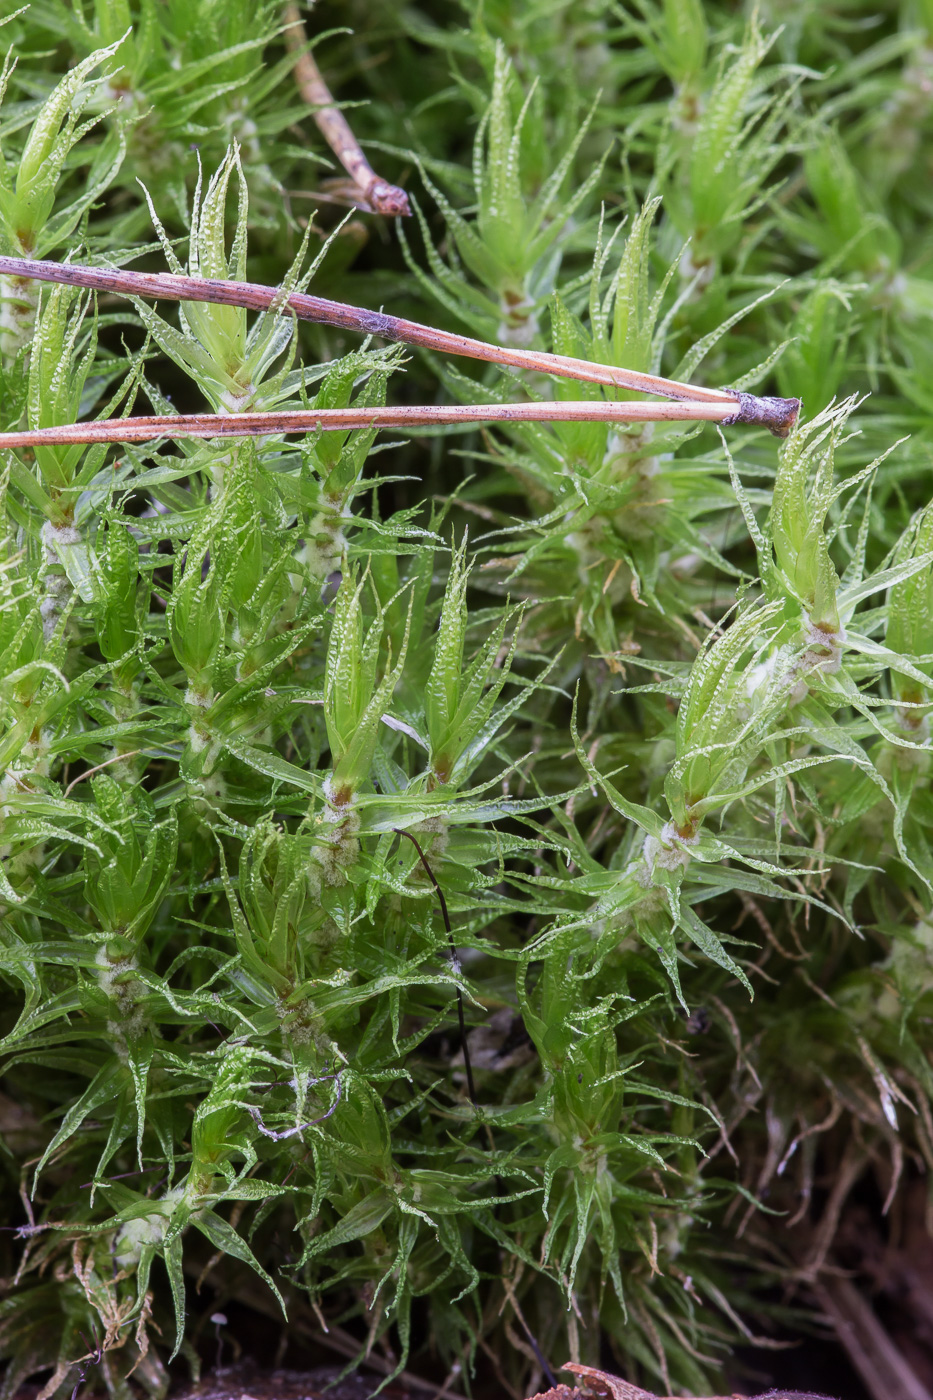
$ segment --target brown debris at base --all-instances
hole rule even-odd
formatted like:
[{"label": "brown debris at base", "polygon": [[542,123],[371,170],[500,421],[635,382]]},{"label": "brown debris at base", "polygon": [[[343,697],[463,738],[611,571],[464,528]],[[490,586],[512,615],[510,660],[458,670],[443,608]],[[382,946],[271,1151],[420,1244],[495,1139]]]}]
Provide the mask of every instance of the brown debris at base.
[{"label": "brown debris at base", "polygon": [[581,1392],[576,1389],[560,1382],[557,1386],[535,1395],[531,1400],[579,1400]]},{"label": "brown debris at base", "polygon": [[[574,1363],[569,1363],[560,1369],[573,1372],[580,1377],[580,1387],[571,1387],[562,1383],[533,1397],[532,1400],[587,1400],[594,1396],[599,1400],[676,1400],[676,1397],[660,1397],[624,1379],[593,1368]],[[773,1389],[762,1395],[746,1398],[750,1400],[831,1400],[827,1396],[811,1392],[804,1392],[782,1389]],[[746,1400],[743,1396],[734,1394],[730,1397],[704,1397],[704,1400]]]},{"label": "brown debris at base", "polygon": [[583,1389],[602,1400],[656,1400],[652,1393],[631,1383],[624,1379],[594,1368],[574,1363],[569,1363],[560,1369],[570,1371],[580,1377]]}]

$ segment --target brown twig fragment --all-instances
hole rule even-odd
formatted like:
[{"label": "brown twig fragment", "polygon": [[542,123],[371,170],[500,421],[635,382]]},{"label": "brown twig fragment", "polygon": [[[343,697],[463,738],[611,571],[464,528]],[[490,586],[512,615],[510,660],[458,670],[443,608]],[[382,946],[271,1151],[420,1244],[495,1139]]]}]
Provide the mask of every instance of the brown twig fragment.
[{"label": "brown twig fragment", "polygon": [[[622,1378],[584,1365],[569,1363],[559,1369],[572,1372],[580,1379],[573,1389],[563,1384],[538,1396],[534,1400],[589,1400],[592,1396],[599,1400],[660,1400],[654,1393],[637,1386]],[[830,1400],[827,1396],[812,1392],[805,1392],[778,1388],[757,1396],[753,1396],[748,1400]],[[745,1397],[733,1394],[728,1400],[745,1400]],[[726,1397],[708,1397],[708,1400],[726,1400]],[[911,1400],[921,1400],[921,1397],[911,1397]]]},{"label": "brown twig fragment", "polygon": [[407,195],[404,190],[386,181],[374,172],[341,110],[337,107],[308,47],[306,35],[297,5],[287,4],[284,11],[285,30],[284,35],[287,48],[296,55],[294,74],[301,96],[313,110],[314,119],[327,142],[350,176],[355,188],[355,202],[364,211],[392,216],[410,216],[411,211]]},{"label": "brown twig fragment", "polygon": [[[717,405],[725,412],[710,417],[726,425],[739,422],[766,426],[775,436],[786,437],[795,424],[801,404],[799,399],[761,398],[731,390],[708,388],[562,355],[499,346],[404,319],[296,291],[281,304],[281,314],[293,313],[296,317],[443,353],[684,401]],[[245,282],[127,271],[0,256],[0,274],[66,284],[129,297],[214,303],[263,310],[277,303],[280,293],[273,287]],[[548,405],[551,419],[559,419],[561,404]],[[696,418],[704,416],[693,410],[684,417]]]},{"label": "brown twig fragment", "polygon": [[699,420],[724,423],[729,417],[729,405],[688,401],[657,403],[572,401],[481,405],[444,405],[280,411],[227,414],[164,415],[110,419],[0,434],[0,449],[45,445],[61,445],[115,442],[130,443],[147,442],[160,437],[180,439],[261,436],[273,434],[370,428],[406,430],[417,426],[496,422],[594,421],[616,423]]}]

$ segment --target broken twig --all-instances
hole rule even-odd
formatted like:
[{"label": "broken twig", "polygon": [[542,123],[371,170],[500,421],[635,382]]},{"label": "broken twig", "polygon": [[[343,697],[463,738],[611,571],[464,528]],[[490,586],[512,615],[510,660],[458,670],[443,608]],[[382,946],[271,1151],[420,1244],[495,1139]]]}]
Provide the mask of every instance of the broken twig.
[{"label": "broken twig", "polygon": [[411,210],[406,192],[380,177],[372,169],[343,113],[335,103],[310,50],[297,5],[287,4],[284,11],[286,47],[296,55],[293,72],[301,95],[313,110],[314,119],[329,145],[350,176],[354,187],[354,203],[364,211],[392,216],[410,216]]}]

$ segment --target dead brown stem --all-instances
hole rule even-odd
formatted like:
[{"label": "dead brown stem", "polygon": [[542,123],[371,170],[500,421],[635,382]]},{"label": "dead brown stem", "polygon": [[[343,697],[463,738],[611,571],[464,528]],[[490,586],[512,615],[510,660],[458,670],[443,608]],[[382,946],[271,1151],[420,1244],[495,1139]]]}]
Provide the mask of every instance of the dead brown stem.
[{"label": "dead brown stem", "polygon": [[67,798],[76,785],[114,763],[126,760],[139,754],[141,750],[117,754],[97,765],[84,771],[69,783],[62,794],[63,798]]},{"label": "dead brown stem", "polygon": [[498,346],[410,321],[303,293],[293,293],[283,303],[276,288],[251,283],[96,268],[67,263],[0,257],[0,274],[49,281],[132,297],[225,304],[260,310],[280,304],[282,313],[401,343],[538,372],[696,403],[703,402],[727,408],[724,416],[715,419],[726,425],[735,422],[756,423],[785,438],[796,422],[801,401],[793,399],[760,398],[730,390],[708,388],[560,355]]},{"label": "dead brown stem", "polygon": [[178,439],[260,436],[272,434],[371,428],[404,430],[416,426],[494,422],[596,421],[614,423],[697,420],[723,422],[728,415],[728,405],[704,402],[614,403],[582,401],[478,405],[446,405],[282,411],[235,414],[168,415],[120,418],[0,434],[0,450],[41,445],[113,442],[146,442],[163,436]]},{"label": "dead brown stem", "polygon": [[930,1393],[881,1323],[867,1300],[848,1278],[831,1278],[814,1286],[814,1292],[818,1302],[831,1322],[838,1338],[874,1400],[931,1400]]},{"label": "dead brown stem", "polygon": [[410,216],[411,211],[407,195],[404,190],[386,181],[373,171],[342,111],[337,107],[307,44],[307,39],[297,5],[287,4],[284,11],[285,28],[284,35],[287,48],[297,55],[293,71],[301,96],[313,110],[314,119],[329,145],[348,173],[356,188],[356,202],[364,211],[392,216]]}]

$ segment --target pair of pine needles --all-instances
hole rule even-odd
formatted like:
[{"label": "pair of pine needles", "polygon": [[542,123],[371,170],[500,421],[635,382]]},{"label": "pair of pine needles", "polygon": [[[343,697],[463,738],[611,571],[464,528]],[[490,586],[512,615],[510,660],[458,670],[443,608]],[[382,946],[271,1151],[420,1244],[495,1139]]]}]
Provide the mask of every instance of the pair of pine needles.
[{"label": "pair of pine needles", "polygon": [[35,279],[124,296],[159,300],[207,302],[257,310],[278,307],[283,314],[441,353],[663,397],[665,402],[534,401],[500,404],[343,408],[234,413],[125,417],[0,434],[0,448],[9,449],[46,444],[137,443],[162,438],[210,438],[366,428],[404,428],[461,423],[587,421],[619,424],[644,422],[707,421],[727,425],[742,423],[764,426],[778,437],[786,437],[796,422],[801,401],[705,387],[556,354],[496,345],[393,316],[299,292],[283,298],[280,289],[247,282],[139,272],[0,256],[0,274],[19,279]]},{"label": "pair of pine needles", "polygon": [[[503,404],[378,407],[128,417],[0,434],[0,448],[34,447],[43,444],[139,443],[166,437],[176,440],[367,428],[381,429],[497,422],[606,422],[615,424],[680,421],[757,424],[784,438],[796,423],[800,400],[754,396],[727,389],[712,389],[554,354],[498,346],[389,315],[302,293],[283,298],[279,289],[251,283],[109,269],[0,256],[0,273],[14,279],[40,279],[123,296],[160,300],[209,302],[257,310],[279,309],[281,313],[441,353],[658,396],[667,402],[533,401]],[[288,48],[295,54],[294,74],[299,91],[313,111],[315,121],[347,173],[339,199],[371,213],[399,216],[411,214],[406,192],[375,173],[316,65],[296,5],[286,4],[283,30]]]}]

